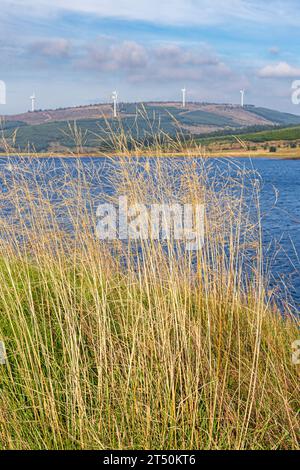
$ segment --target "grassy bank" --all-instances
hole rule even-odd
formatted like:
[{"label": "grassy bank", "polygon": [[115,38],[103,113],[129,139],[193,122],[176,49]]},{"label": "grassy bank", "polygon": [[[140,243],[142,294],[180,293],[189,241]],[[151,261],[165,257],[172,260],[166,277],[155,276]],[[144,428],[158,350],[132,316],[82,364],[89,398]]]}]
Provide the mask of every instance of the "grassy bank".
[{"label": "grassy bank", "polygon": [[[131,152],[129,157],[168,158],[173,157],[177,158],[186,157],[201,157],[205,152],[205,157],[209,158],[257,158],[280,159],[291,159],[296,160],[300,159],[300,148],[296,149],[280,149],[273,153],[264,149],[249,150],[245,149],[236,150],[214,150],[206,151],[202,148],[187,148],[186,150],[167,152],[161,151],[159,155],[151,150],[140,152]],[[120,158],[124,157],[124,153],[107,153],[109,152],[81,153],[70,152],[64,154],[60,152],[58,153],[26,153],[15,152],[11,153],[0,153],[0,157],[11,158],[18,156],[25,158],[69,158],[76,157],[83,158],[87,157],[96,158]]]},{"label": "grassy bank", "polygon": [[217,285],[207,292],[177,273],[164,272],[164,276],[154,275],[151,266],[142,274],[109,274],[100,255],[92,252],[89,257],[77,258],[74,266],[65,259],[21,260],[1,258],[1,335],[7,343],[9,363],[1,372],[1,449],[149,449],[299,449],[299,376],[291,361],[291,344],[299,335],[296,325],[277,316],[255,298],[250,301],[228,292],[218,292]]},{"label": "grassy bank", "polygon": [[[262,253],[258,177],[241,168],[234,178],[230,166],[215,171],[207,160],[189,158],[181,165],[160,160],[142,163],[124,160],[106,176],[115,189],[115,193],[95,195],[95,190],[103,185],[104,169],[94,166],[84,167],[80,160],[72,167],[62,160],[59,173],[52,167],[26,159],[11,171],[2,174],[1,212],[0,299],[0,339],[6,343],[7,363],[0,366],[0,449],[299,449],[299,366],[292,365],[292,343],[299,338],[299,321],[292,318],[287,306],[284,317],[277,311],[275,291],[270,291]],[[185,251],[180,243],[172,240],[159,243],[149,240],[126,243],[99,241],[95,235],[95,206],[97,201],[104,200],[116,203],[119,195],[126,195],[131,204],[172,201],[204,204],[206,212],[204,248],[193,253]]]}]

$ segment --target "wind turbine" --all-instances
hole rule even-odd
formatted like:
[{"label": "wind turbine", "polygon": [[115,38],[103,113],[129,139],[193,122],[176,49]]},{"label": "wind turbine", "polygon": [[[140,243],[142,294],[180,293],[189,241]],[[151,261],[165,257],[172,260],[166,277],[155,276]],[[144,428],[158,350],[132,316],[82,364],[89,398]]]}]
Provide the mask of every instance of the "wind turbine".
[{"label": "wind turbine", "polygon": [[34,92],[32,96],[30,96],[31,104],[31,111],[33,112],[35,111],[35,107],[36,97]]},{"label": "wind turbine", "polygon": [[244,107],[244,101],[245,91],[243,88],[241,91],[240,89],[241,97],[241,107]]},{"label": "wind turbine", "polygon": [[182,92],[182,107],[185,108],[186,104],[186,89],[185,87],[181,90]]},{"label": "wind turbine", "polygon": [[113,91],[112,95],[113,105],[113,117],[116,118],[117,116],[117,103],[118,95],[117,91]]}]

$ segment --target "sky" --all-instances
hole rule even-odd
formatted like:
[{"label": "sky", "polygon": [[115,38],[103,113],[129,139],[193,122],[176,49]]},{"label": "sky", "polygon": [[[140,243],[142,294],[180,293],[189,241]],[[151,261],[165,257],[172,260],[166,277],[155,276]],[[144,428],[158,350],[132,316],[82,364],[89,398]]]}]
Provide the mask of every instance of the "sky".
[{"label": "sky", "polygon": [[299,0],[184,0],[0,0],[0,80],[6,83],[6,104],[0,104],[0,114],[25,113],[30,107],[29,97],[35,92],[37,99],[37,108],[45,109],[97,103],[110,101],[112,91],[117,89],[120,101],[128,102],[180,100],[182,87],[187,87],[187,100],[223,103],[238,103],[240,99],[240,90],[245,88],[245,103],[300,114],[300,105],[292,104],[291,91],[293,80],[300,80],[299,26],[300,22]]}]

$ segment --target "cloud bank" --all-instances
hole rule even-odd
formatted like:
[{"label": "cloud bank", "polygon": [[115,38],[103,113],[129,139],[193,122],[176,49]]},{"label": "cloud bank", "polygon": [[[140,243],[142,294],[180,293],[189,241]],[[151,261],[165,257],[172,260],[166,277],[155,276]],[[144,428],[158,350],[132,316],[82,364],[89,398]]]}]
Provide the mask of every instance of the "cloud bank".
[{"label": "cloud bank", "polygon": [[74,66],[78,69],[92,70],[101,74],[112,73],[124,74],[129,80],[135,82],[140,81],[154,81],[167,80],[170,82],[181,79],[186,80],[199,80],[208,76],[213,82],[216,78],[227,77],[232,73],[230,67],[225,64],[213,51],[204,44],[199,44],[189,48],[170,43],[158,45],[146,45],[133,41],[126,41],[118,42],[110,39],[109,41],[104,38],[86,46],[82,51],[79,58],[74,58]]},{"label": "cloud bank", "polygon": [[224,23],[230,19],[241,21],[261,23],[273,23],[299,25],[299,6],[296,0],[243,0],[151,0],[112,0],[30,0],[1,0],[1,9],[19,9],[26,13],[29,9],[31,14],[46,15],[64,12],[70,12],[92,14],[102,18],[119,18],[128,20],[180,25],[210,25]]},{"label": "cloud bank", "polygon": [[293,78],[300,77],[300,67],[296,67],[291,65],[286,62],[279,62],[279,63],[268,65],[262,68],[258,73],[259,77],[264,78]]}]

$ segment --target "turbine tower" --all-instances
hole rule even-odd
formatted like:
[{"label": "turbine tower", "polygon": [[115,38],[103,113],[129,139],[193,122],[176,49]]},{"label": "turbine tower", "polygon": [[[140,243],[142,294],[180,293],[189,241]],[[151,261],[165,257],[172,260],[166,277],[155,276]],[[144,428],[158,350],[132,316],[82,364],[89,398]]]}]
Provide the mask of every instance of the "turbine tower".
[{"label": "turbine tower", "polygon": [[244,101],[245,91],[243,88],[241,91],[240,89],[241,97],[241,107],[244,107]]},{"label": "turbine tower", "polygon": [[35,111],[35,107],[36,97],[34,92],[32,96],[30,96],[31,104],[31,111],[33,112]]},{"label": "turbine tower", "polygon": [[181,90],[182,92],[182,107],[185,108],[186,104],[186,89],[185,87]]},{"label": "turbine tower", "polygon": [[117,103],[118,95],[117,91],[113,91],[112,95],[113,105],[113,117],[116,118],[117,118]]}]

